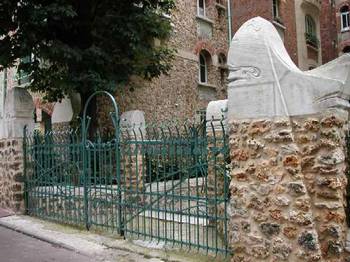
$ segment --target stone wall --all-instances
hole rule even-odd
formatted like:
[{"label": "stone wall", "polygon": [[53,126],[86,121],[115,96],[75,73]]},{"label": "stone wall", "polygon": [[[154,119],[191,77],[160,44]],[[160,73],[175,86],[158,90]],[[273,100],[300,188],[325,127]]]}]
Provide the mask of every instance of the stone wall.
[{"label": "stone wall", "polygon": [[350,254],[345,254],[344,248],[347,228],[345,221],[345,190],[347,182],[345,172],[346,168],[345,157],[345,132],[347,128],[347,113],[341,110],[329,110],[318,114],[300,117],[250,120],[238,120],[229,122],[230,134],[231,172],[231,202],[230,239],[234,254],[232,261],[346,261]]},{"label": "stone wall", "polygon": [[23,157],[23,149],[22,147],[23,143],[23,139],[0,139],[0,204],[1,208],[9,209],[16,212],[24,212],[24,197],[23,192],[24,188]]}]

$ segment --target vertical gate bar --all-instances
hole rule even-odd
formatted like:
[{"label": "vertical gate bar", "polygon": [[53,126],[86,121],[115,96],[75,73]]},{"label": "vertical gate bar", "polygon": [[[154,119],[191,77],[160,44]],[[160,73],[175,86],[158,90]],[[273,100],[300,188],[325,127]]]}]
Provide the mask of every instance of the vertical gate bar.
[{"label": "vertical gate bar", "polygon": [[[95,211],[97,210],[93,210],[93,205],[95,205],[94,201],[99,201],[97,198],[97,182],[98,178],[97,176],[98,174],[97,167],[100,166],[99,163],[100,158],[97,156],[100,152],[100,144],[98,140],[97,143],[95,141],[95,145],[93,148],[93,161],[92,159],[93,167],[88,169],[91,171],[89,173],[93,172],[93,175],[91,175],[91,179],[95,180],[94,181],[91,187],[89,187],[89,207],[90,211],[89,214],[89,218],[93,224],[94,221],[96,223],[98,219],[98,212]],[[94,198],[92,194],[96,196]]]},{"label": "vertical gate bar", "polygon": [[123,206],[122,191],[121,178],[120,167],[121,169],[120,149],[120,129],[117,109],[115,104],[115,127],[116,151],[116,156],[117,168],[116,168],[118,184],[118,198],[119,208],[118,212],[119,222],[119,234],[124,237],[124,227],[122,210]]},{"label": "vertical gate bar", "polygon": [[164,206],[161,208],[165,211],[162,212],[164,217],[163,230],[164,232],[163,237],[165,241],[166,244],[167,242],[167,237],[168,239],[167,232],[167,204],[168,198],[166,184],[166,162],[169,158],[167,149],[169,144],[168,141],[169,137],[164,132],[164,130],[162,130],[162,141],[163,139],[161,154],[163,170],[162,171],[162,175],[161,179],[165,180],[164,181],[164,186],[162,194],[164,195]]},{"label": "vertical gate bar", "polygon": [[87,133],[86,118],[86,109],[88,104],[86,104],[85,107],[82,124],[82,150],[83,170],[83,184],[84,204],[84,221],[86,229],[89,230],[90,226],[88,220],[88,206],[87,177],[86,178],[87,172],[87,151],[86,153],[87,147],[87,136],[86,131]]},{"label": "vertical gate bar", "polygon": [[197,249],[199,252],[200,243],[199,224],[199,218],[200,214],[199,210],[200,200],[199,190],[198,177],[198,154],[197,156],[198,148],[198,138],[196,129],[193,126],[194,148],[194,153],[193,151],[194,159],[195,174],[196,186],[196,194],[197,208],[196,212],[197,220],[197,226],[196,224],[197,230]]},{"label": "vertical gate bar", "polygon": [[[180,247],[183,248],[183,222],[182,224],[183,216],[183,199],[182,190],[183,184],[182,186],[183,178],[182,179],[183,174],[180,174],[180,193],[179,191],[180,199],[180,227],[179,231],[180,239]],[[176,150],[178,150],[180,151],[180,155],[179,157],[180,161],[179,168],[181,170],[183,170],[184,160],[183,161],[184,157],[183,146],[181,142],[180,141],[180,134],[178,128],[177,131],[177,137],[178,139],[176,145]]]},{"label": "vertical gate bar", "polygon": [[[136,209],[134,214],[138,214],[138,210],[142,207],[140,207],[139,190],[140,187],[139,182],[139,164],[140,164],[138,160],[139,152],[139,141],[138,137],[135,132],[135,130],[133,130],[135,143],[135,150],[134,154],[135,160],[135,166],[134,171],[135,169],[136,185],[136,204],[134,208],[133,206],[133,210]],[[141,236],[140,235],[140,230],[139,217],[138,215],[136,216],[137,222],[137,237]],[[132,128],[135,129],[136,127]]]},{"label": "vertical gate bar", "polygon": [[[144,139],[144,135],[146,135],[147,134],[143,134],[142,131],[141,127],[139,128],[141,144],[140,145],[140,150],[142,165],[142,180],[141,182],[143,187],[142,190],[142,204],[146,204],[147,206],[146,199],[146,159],[145,146]],[[142,226],[143,236],[145,236],[145,216],[143,216],[143,223],[141,224]],[[138,219],[140,219],[140,216],[138,216]]]},{"label": "vertical gate bar", "polygon": [[[153,197],[152,182],[153,176],[152,171],[152,163],[154,155],[154,145],[149,145],[148,150],[148,161],[147,166],[148,164],[149,180],[149,197],[150,209],[149,211],[151,215],[150,216],[150,225],[149,234],[151,237],[151,239],[152,241],[154,236],[153,231],[153,220],[154,222],[153,215],[153,202],[154,204]],[[144,218],[144,221],[146,221],[146,218]],[[149,137],[151,136],[148,133]],[[146,229],[146,226],[145,227]]]},{"label": "vertical gate bar", "polygon": [[26,143],[27,137],[27,127],[25,124],[23,131],[23,155],[24,179],[24,194],[25,214],[28,215],[29,211],[28,187],[28,183],[27,164],[27,141]]}]

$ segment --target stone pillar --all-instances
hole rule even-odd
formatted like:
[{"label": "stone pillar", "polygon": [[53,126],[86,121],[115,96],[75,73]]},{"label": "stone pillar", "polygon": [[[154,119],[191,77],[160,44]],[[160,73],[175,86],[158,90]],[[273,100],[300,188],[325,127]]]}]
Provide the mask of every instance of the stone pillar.
[{"label": "stone pillar", "polygon": [[[144,111],[134,110],[132,111],[128,111],[122,114],[120,118],[120,123],[122,142],[121,148],[122,152],[121,166],[122,174],[122,180],[125,184],[126,188],[133,190],[141,191],[144,185],[144,178],[143,176],[145,172],[143,164],[144,164],[144,155],[142,149],[144,145],[140,143],[146,138]],[[130,143],[126,143],[127,141],[132,142]]]},{"label": "stone pillar", "polygon": [[[57,102],[54,107],[53,112],[51,118],[52,125],[52,129],[55,131],[65,131],[69,130],[70,124],[73,118],[74,114],[74,112],[71,100],[72,99],[66,98],[61,101],[62,102]],[[76,103],[80,104],[81,101],[78,99],[79,100],[75,101]]]},{"label": "stone pillar", "polygon": [[344,249],[346,240],[347,226],[345,220],[345,194],[347,182],[345,157],[346,153],[345,135],[347,131],[350,86],[347,82],[349,78],[350,56],[343,58],[310,72],[302,72],[292,63],[274,26],[263,18],[254,18],[243,25],[233,39],[228,58],[230,68],[228,98],[228,122],[231,165],[231,190],[229,234],[233,255],[232,261],[348,261],[350,256]]},{"label": "stone pillar", "polygon": [[[219,155],[216,151],[211,149],[215,148],[224,149],[224,145],[227,133],[227,100],[222,100],[218,101],[214,101],[209,103],[207,108],[206,115],[206,129],[208,144],[208,188],[209,194],[214,195],[215,187],[217,192],[221,197],[224,193],[224,176],[222,173],[222,167],[226,165],[225,152],[222,151]],[[215,170],[219,167],[219,171]]]},{"label": "stone pillar", "polygon": [[21,213],[25,211],[24,202],[24,165],[23,142],[23,128],[27,125],[29,132],[34,129],[34,125],[33,114],[34,110],[34,106],[31,95],[24,89],[16,87],[8,91],[5,103],[5,114],[3,119],[0,119],[0,124],[2,128],[0,134],[0,207]]},{"label": "stone pillar", "polygon": [[[205,193],[203,191],[204,197],[211,199],[225,198],[225,192],[228,196],[229,187],[228,189],[229,180],[225,173],[226,171],[228,151],[227,144],[228,140],[227,127],[227,100],[221,100],[217,101],[213,101],[209,103],[206,112],[206,129],[208,153],[207,159],[208,165],[207,183],[204,184],[208,187]],[[227,212],[227,203],[223,202],[219,205],[215,206],[215,204],[209,206],[211,217],[215,214],[221,218],[225,218],[225,212]],[[226,221],[219,219],[213,223],[217,223],[219,234],[223,236],[226,229],[225,224]],[[219,155],[217,152],[220,151]]]}]

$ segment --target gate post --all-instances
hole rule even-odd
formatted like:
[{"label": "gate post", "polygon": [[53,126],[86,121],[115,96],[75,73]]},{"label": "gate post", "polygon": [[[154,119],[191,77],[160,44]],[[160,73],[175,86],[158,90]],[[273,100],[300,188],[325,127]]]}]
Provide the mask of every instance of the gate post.
[{"label": "gate post", "polygon": [[123,161],[123,176],[126,184],[124,186],[132,190],[136,190],[136,194],[140,194],[143,188],[144,177],[144,167],[142,151],[142,143],[144,138],[146,138],[146,134],[144,112],[138,110],[128,111],[123,113],[120,118],[121,119],[120,126],[124,133],[120,135],[125,142],[128,142],[128,152]]},{"label": "gate post", "polygon": [[345,193],[347,181],[345,160],[346,150],[345,136],[347,128],[350,93],[350,56],[346,55],[317,69],[305,73],[299,70],[293,63],[287,53],[275,27],[269,22],[261,18],[254,18],[243,25],[233,39],[228,57],[228,63],[230,67],[228,97],[228,121],[231,167],[231,190],[229,233],[234,261],[345,261],[350,255],[345,249],[347,226],[345,222]]},{"label": "gate post", "polygon": [[34,111],[34,105],[31,95],[23,88],[16,87],[9,90],[6,98],[4,114],[0,115],[0,207],[11,210],[17,213],[25,213],[27,206],[25,204],[25,189],[26,175],[25,164],[26,154],[24,144],[25,142],[24,131],[25,125],[30,133],[34,127],[34,121],[32,112]]}]

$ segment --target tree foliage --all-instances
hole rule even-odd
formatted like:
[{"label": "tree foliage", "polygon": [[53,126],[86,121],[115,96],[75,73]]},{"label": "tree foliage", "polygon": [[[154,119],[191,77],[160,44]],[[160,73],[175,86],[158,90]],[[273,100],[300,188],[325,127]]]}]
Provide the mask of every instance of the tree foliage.
[{"label": "tree foliage", "polygon": [[72,92],[78,92],[83,95],[89,94],[97,90],[105,90],[114,92],[117,86],[121,86],[133,75],[141,76],[147,79],[151,79],[169,71],[174,50],[164,46],[154,46],[154,39],[167,39],[171,31],[171,25],[169,19],[163,14],[169,14],[174,7],[174,0],[0,0],[0,64],[3,68],[15,66],[19,59],[28,56],[32,57],[31,62],[20,62],[19,69],[31,73],[32,82],[29,88],[33,91],[44,92],[49,101],[57,100]]}]

